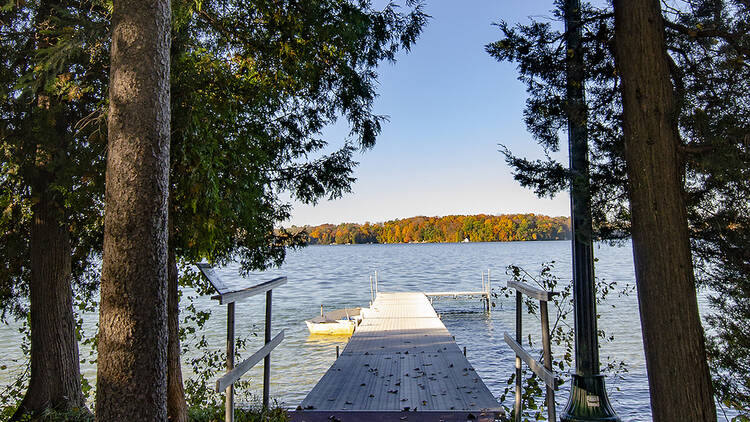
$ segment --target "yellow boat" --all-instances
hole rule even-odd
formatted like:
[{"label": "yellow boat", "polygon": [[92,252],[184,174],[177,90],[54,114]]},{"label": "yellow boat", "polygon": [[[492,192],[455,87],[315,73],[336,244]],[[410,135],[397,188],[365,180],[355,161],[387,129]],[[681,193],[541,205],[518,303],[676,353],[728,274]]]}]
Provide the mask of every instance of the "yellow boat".
[{"label": "yellow boat", "polygon": [[325,313],[321,312],[321,315],[305,321],[310,334],[325,335],[351,335],[362,320],[361,313],[361,308],[348,308],[346,309],[336,310]]}]

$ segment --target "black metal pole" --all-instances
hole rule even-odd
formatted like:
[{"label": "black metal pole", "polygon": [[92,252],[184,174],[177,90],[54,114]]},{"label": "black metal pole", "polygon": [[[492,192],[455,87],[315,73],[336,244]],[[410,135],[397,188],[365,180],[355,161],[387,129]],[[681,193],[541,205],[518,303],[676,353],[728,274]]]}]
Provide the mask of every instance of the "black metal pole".
[{"label": "black metal pole", "polygon": [[566,0],[564,4],[564,14],[566,26],[566,47],[567,55],[566,68],[569,148],[571,177],[571,199],[573,283],[575,338],[575,372],[572,376],[571,389],[568,402],[561,416],[560,421],[620,421],[609,402],[600,369],[597,334],[591,211],[591,200],[589,172],[587,130],[587,111],[584,92],[585,66],[583,57],[580,0]]},{"label": "black metal pole", "polygon": [[[231,372],[234,368],[235,344],[235,302],[230,302],[227,306],[227,345],[226,350],[227,358],[227,373]],[[234,390],[233,383],[226,387],[225,408],[225,422],[234,422]]]},{"label": "black metal pole", "polygon": [[[269,408],[270,386],[270,368],[271,362],[270,353],[264,357],[263,385],[262,402],[264,408]],[[266,304],[265,337],[265,344],[271,343],[271,332],[272,310],[272,290],[268,290],[266,294]]]}]

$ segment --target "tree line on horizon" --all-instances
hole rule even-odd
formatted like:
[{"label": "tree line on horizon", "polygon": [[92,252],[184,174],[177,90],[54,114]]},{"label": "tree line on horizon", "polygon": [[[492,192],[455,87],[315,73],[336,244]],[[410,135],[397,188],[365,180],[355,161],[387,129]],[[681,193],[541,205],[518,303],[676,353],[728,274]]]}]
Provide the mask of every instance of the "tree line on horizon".
[{"label": "tree line on horizon", "polygon": [[561,240],[570,239],[571,225],[569,217],[554,217],[529,213],[528,214],[476,215],[452,215],[440,217],[418,216],[372,224],[368,222],[361,224],[354,223],[326,224],[315,226],[306,226],[302,228],[307,234],[308,244],[355,244],[378,243],[384,244],[401,243],[447,243],[468,240],[472,242],[492,242],[546,240]]}]

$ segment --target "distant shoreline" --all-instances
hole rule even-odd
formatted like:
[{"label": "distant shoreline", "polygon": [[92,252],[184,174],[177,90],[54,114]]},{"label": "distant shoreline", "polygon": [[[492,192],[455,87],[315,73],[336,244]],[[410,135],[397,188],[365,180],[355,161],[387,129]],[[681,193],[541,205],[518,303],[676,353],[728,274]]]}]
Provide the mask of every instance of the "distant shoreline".
[{"label": "distant shoreline", "polygon": [[518,242],[516,243],[529,242],[545,242],[568,241],[572,239],[538,239],[534,240],[518,240],[496,241],[476,241],[462,242],[424,242],[392,243],[346,243],[342,244],[334,243],[325,244],[315,243],[309,243],[305,246],[354,246],[377,245],[442,245],[465,244],[497,243],[511,243]]},{"label": "distant shoreline", "polygon": [[537,240],[567,240],[571,238],[571,225],[569,217],[553,217],[537,214],[512,214],[490,215],[485,214],[467,215],[453,215],[441,217],[431,217],[419,216],[372,224],[343,223],[338,225],[326,224],[315,226],[293,226],[290,230],[296,233],[303,232],[307,234],[308,244],[395,244],[487,242],[499,242]]}]

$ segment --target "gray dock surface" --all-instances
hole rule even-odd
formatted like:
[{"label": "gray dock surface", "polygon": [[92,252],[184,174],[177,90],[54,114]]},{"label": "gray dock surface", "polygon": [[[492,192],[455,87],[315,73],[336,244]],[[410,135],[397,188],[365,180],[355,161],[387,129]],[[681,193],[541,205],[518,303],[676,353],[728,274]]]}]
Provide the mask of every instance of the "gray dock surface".
[{"label": "gray dock surface", "polygon": [[466,415],[471,413],[492,419],[500,410],[500,405],[463,354],[423,293],[378,293],[376,299],[340,356],[303,401],[301,407],[304,414],[311,411],[338,412],[444,412]]}]

